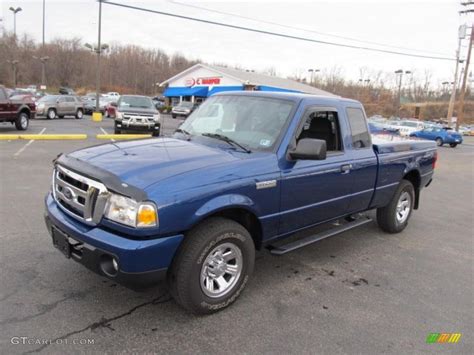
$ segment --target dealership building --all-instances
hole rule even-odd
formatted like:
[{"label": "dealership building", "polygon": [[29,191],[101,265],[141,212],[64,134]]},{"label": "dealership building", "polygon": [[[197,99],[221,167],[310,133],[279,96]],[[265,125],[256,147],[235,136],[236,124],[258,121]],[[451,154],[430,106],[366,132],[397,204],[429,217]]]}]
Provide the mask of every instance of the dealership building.
[{"label": "dealership building", "polygon": [[167,86],[163,94],[173,106],[182,101],[201,102],[207,98],[218,92],[251,90],[258,91],[290,92],[304,93],[327,96],[334,96],[333,94],[296,81],[252,72],[222,67],[201,64],[197,64],[161,83],[160,86]]}]

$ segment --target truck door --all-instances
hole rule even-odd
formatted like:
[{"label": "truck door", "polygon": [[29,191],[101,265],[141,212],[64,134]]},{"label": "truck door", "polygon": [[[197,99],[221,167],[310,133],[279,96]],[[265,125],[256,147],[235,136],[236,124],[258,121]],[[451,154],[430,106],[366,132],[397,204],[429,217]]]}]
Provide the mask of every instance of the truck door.
[{"label": "truck door", "polygon": [[378,167],[378,163],[376,155],[373,149],[371,139],[365,114],[361,106],[356,106],[352,107],[346,107],[345,112],[349,126],[350,139],[352,160],[351,165],[351,169],[349,175],[351,179],[351,196],[348,212],[353,213],[363,211],[367,209],[372,199],[375,187]]},{"label": "truck door", "polygon": [[311,138],[327,140],[327,158],[323,160],[300,160],[292,161],[287,159],[282,166],[281,191],[281,203],[280,234],[284,234],[333,218],[346,214],[349,206],[352,182],[350,173],[351,165],[350,152],[345,150],[342,133],[348,130],[337,109],[332,107],[321,107],[313,106],[308,108],[303,116],[294,138],[296,142],[303,138]]}]

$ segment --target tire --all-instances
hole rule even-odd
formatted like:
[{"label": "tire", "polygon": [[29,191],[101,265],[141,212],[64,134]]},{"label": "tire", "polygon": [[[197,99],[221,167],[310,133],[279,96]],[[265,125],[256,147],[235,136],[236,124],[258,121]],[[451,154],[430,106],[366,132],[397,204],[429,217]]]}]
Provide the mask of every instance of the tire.
[{"label": "tire", "polygon": [[23,131],[27,129],[29,125],[29,115],[25,112],[20,112],[18,115],[17,119],[15,121],[15,126],[17,130],[19,130]]},{"label": "tire", "polygon": [[84,114],[82,109],[78,109],[76,112],[75,117],[77,119],[82,119]]},{"label": "tire", "polygon": [[49,109],[47,112],[47,118],[50,119],[55,119],[57,117],[56,110],[54,109]]},{"label": "tire", "polygon": [[172,115],[172,118],[175,119],[177,118],[177,115]]},{"label": "tire", "polygon": [[402,180],[390,202],[387,206],[377,209],[377,221],[380,228],[387,233],[398,233],[404,230],[407,225],[414,207],[415,195],[415,189],[411,182],[407,180]]},{"label": "tire", "polygon": [[450,147],[452,148],[456,148],[457,144],[458,143],[450,143]]},{"label": "tire", "polygon": [[160,135],[160,131],[159,130],[157,131],[153,131],[152,134],[153,137],[159,137]]},{"label": "tire", "polygon": [[121,130],[116,127],[114,129],[114,134],[121,134]]},{"label": "tire", "polygon": [[442,139],[442,138],[439,137],[435,139],[437,146],[442,146],[444,143]]},{"label": "tire", "polygon": [[[171,294],[178,304],[189,311],[196,314],[211,314],[229,306],[236,300],[245,287],[253,271],[255,255],[255,249],[253,241],[248,231],[241,225],[236,222],[223,218],[218,217],[209,219],[196,227],[187,234],[179,249],[177,254],[173,261],[168,277],[169,288]],[[227,262],[221,256],[226,254],[233,254]],[[231,275],[226,267],[233,270]],[[208,273],[206,277],[201,277],[204,273]]]}]

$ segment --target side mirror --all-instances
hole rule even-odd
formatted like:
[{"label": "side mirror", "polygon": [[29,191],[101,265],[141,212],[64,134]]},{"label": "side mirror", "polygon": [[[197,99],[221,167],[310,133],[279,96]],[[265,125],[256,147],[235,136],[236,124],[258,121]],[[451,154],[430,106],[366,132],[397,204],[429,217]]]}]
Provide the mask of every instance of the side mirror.
[{"label": "side mirror", "polygon": [[310,138],[304,138],[299,140],[295,149],[289,152],[290,157],[295,160],[322,160],[326,159],[326,151],[327,149],[325,140],[314,139]]},{"label": "side mirror", "polygon": [[118,107],[118,106],[117,102],[112,102],[109,104],[113,107]]}]

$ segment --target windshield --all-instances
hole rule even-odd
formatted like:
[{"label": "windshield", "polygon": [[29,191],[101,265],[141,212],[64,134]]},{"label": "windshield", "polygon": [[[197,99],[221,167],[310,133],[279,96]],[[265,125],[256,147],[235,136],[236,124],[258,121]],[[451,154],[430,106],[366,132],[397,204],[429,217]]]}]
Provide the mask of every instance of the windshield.
[{"label": "windshield", "polygon": [[233,140],[239,144],[252,150],[268,150],[273,148],[278,139],[283,128],[289,117],[293,107],[293,103],[289,101],[259,97],[241,96],[215,96],[208,99],[195,111],[191,115],[180,127],[180,129],[192,135],[217,134],[225,136]]},{"label": "windshield", "polygon": [[45,96],[41,98],[41,99],[37,101],[39,102],[53,102],[57,100],[58,98],[58,96],[48,95],[50,96]]},{"label": "windshield", "polygon": [[118,107],[122,109],[131,108],[138,108],[153,109],[154,107],[150,98],[146,97],[134,96],[123,96],[119,99],[118,106]]},{"label": "windshield", "polygon": [[181,102],[178,106],[178,107],[191,108],[193,105],[193,103],[191,102]]}]

